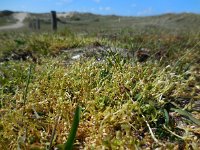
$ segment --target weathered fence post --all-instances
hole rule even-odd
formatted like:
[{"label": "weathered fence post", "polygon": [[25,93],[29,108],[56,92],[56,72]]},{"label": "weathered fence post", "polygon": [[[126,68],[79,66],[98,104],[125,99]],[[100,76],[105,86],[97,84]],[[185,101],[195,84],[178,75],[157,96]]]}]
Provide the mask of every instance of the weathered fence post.
[{"label": "weathered fence post", "polygon": [[57,24],[56,11],[51,11],[51,20],[52,26],[52,30],[56,31],[57,29]]},{"label": "weathered fence post", "polygon": [[40,19],[38,17],[36,20],[36,29],[39,30],[40,30]]},{"label": "weathered fence post", "polygon": [[29,22],[29,28],[32,29],[33,27],[33,23],[31,19]]},{"label": "weathered fence post", "polygon": [[36,19],[30,20],[29,24],[29,28],[35,30],[40,30],[40,19],[38,18]]},{"label": "weathered fence post", "polygon": [[35,18],[32,22],[33,26],[33,29],[36,30],[36,23]]}]

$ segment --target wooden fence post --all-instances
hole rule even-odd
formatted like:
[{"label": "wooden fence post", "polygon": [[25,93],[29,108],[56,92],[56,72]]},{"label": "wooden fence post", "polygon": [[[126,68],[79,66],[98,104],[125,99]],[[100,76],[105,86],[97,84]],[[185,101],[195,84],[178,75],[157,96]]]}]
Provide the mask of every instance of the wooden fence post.
[{"label": "wooden fence post", "polygon": [[38,17],[36,20],[36,29],[39,30],[40,30],[40,19]]},{"label": "wooden fence post", "polygon": [[29,22],[29,28],[32,29],[33,27],[33,23],[31,19]]},{"label": "wooden fence post", "polygon": [[30,20],[29,23],[29,28],[33,30],[40,30],[40,19],[38,18],[36,19]]},{"label": "wooden fence post", "polygon": [[51,20],[52,26],[52,30],[56,31],[57,29],[57,24],[56,11],[51,11]]},{"label": "wooden fence post", "polygon": [[36,23],[35,18],[32,22],[33,26],[33,29],[36,30],[36,26],[37,28]]}]

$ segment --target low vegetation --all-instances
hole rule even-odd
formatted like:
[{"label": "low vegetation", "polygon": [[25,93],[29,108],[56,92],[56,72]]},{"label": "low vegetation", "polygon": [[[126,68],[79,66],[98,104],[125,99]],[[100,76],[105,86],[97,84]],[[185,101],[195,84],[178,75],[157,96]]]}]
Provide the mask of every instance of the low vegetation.
[{"label": "low vegetation", "polygon": [[[0,149],[53,149],[57,147],[61,149],[68,144],[67,139],[74,140],[73,149],[175,149],[198,149],[200,145],[200,69],[199,65],[200,61],[200,33],[169,33],[153,29],[143,32],[138,32],[129,28],[125,28],[117,32],[98,31],[86,35],[74,33],[68,29],[64,29],[55,33],[34,33],[2,32],[0,36],[0,137]],[[71,58],[76,55],[80,55],[77,60]],[[145,56],[145,60],[141,58]],[[78,128],[76,133],[77,124]]]},{"label": "low vegetation", "polygon": [[0,26],[7,25],[11,24],[16,22],[16,21],[12,15],[14,13],[11,11],[6,10],[4,11],[0,11]]}]

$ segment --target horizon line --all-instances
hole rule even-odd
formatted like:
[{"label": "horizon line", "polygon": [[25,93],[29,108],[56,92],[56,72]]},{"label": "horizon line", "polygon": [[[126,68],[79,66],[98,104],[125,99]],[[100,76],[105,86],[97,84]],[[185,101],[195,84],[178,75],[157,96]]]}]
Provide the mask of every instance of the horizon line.
[{"label": "horizon line", "polygon": [[191,14],[200,15],[200,13],[192,12],[185,11],[181,12],[173,12],[159,13],[155,14],[143,15],[123,15],[111,13],[105,14],[96,13],[87,11],[63,11],[51,10],[47,12],[48,11],[40,12],[25,11],[21,10],[15,10],[3,9],[5,10],[0,10],[0,12],[6,11],[10,11],[16,13],[25,12],[23,13],[28,13],[41,14],[50,13],[52,11],[56,11],[58,13],[78,13],[82,14],[80,13],[84,14],[89,13],[94,15],[109,16],[120,16],[127,17],[125,16],[129,17],[132,16],[139,17],[158,16],[170,14]]}]

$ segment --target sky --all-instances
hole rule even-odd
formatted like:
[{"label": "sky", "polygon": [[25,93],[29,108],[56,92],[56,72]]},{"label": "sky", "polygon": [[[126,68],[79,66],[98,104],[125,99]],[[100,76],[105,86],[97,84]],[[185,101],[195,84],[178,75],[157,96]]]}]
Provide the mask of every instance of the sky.
[{"label": "sky", "polygon": [[200,0],[0,0],[0,10],[7,10],[20,11],[40,13],[41,12],[48,12],[52,10],[54,10],[60,12],[69,12],[73,11],[82,12],[90,12],[92,13],[105,15],[109,14],[127,16],[144,16],[157,15],[167,13],[181,13],[183,12],[196,13],[200,14]]}]

